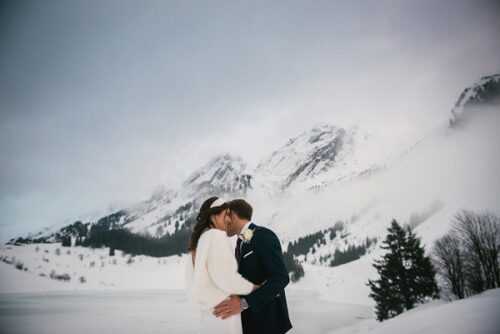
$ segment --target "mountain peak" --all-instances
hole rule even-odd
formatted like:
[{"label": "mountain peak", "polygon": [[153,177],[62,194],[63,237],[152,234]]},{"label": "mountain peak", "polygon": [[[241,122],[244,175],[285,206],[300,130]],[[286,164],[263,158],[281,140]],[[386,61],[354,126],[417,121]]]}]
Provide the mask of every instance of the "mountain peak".
[{"label": "mountain peak", "polygon": [[320,174],[326,171],[334,165],[338,155],[343,148],[345,142],[346,130],[329,124],[319,124],[291,139],[283,146],[279,149],[273,152],[271,156],[260,163],[257,168],[257,171],[262,174],[270,174],[279,175],[282,188],[286,188],[296,181],[302,181],[306,179]]},{"label": "mountain peak", "polygon": [[309,135],[309,140],[307,141],[311,144],[313,144],[322,141],[320,140],[328,139],[327,137],[334,135],[340,130],[336,127],[330,124],[320,124],[315,126],[311,129],[303,134],[304,135]]},{"label": "mountain peak", "polygon": [[240,183],[246,174],[247,165],[241,157],[226,153],[214,157],[210,161],[190,175],[183,184],[186,187],[193,188],[198,190],[203,187],[208,186],[214,190],[230,191]]},{"label": "mountain peak", "polygon": [[463,90],[451,111],[452,117],[450,120],[450,126],[454,125],[466,116],[468,110],[476,106],[481,106],[485,105],[498,104],[500,103],[500,74],[490,75],[481,77],[479,81]]}]

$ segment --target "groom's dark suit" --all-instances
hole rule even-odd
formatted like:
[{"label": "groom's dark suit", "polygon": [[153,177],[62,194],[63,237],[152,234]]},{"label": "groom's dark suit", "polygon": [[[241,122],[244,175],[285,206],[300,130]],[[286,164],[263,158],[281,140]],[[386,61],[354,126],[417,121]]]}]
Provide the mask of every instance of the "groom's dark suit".
[{"label": "groom's dark suit", "polygon": [[[236,252],[239,273],[245,278],[255,284],[266,283],[250,294],[242,297],[246,299],[249,307],[241,313],[243,334],[283,334],[292,328],[288,312],[286,297],[284,289],[289,282],[289,277],[284,262],[280,242],[274,232],[264,227],[250,223],[249,227],[253,232],[253,236],[250,241],[238,242]],[[237,248],[241,244],[241,251]]]}]

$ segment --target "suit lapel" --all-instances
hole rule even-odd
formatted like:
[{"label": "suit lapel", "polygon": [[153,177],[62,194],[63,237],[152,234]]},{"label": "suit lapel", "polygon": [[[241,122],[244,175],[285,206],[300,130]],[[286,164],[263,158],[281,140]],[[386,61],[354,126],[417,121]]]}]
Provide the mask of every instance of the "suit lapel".
[{"label": "suit lapel", "polygon": [[[243,259],[245,254],[253,249],[253,246],[252,241],[248,242],[243,241],[241,245],[241,248],[240,257],[238,260],[238,265]],[[257,227],[255,224],[251,223],[248,228],[249,229],[255,232],[255,230]]]}]

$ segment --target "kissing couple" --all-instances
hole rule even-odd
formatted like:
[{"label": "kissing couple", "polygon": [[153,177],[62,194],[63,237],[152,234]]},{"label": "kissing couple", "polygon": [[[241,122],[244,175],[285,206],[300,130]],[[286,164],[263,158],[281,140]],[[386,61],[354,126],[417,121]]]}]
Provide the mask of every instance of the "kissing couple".
[{"label": "kissing couple", "polygon": [[[252,223],[252,206],[243,199],[237,199],[227,202],[217,197],[211,197],[202,204],[189,243],[190,259],[186,262],[188,295],[198,310],[199,317],[198,328],[199,333],[216,334],[284,334],[292,328],[288,312],[285,289],[289,282],[289,277],[284,262],[280,241],[274,232],[269,229]],[[236,248],[233,248],[230,237],[237,236]]]}]

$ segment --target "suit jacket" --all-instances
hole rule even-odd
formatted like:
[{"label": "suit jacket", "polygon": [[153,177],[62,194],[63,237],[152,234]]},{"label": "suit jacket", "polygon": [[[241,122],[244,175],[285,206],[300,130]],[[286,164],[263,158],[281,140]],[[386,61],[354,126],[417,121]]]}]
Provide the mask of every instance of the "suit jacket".
[{"label": "suit jacket", "polygon": [[284,288],[288,285],[289,281],[288,271],[285,266],[280,242],[275,233],[269,229],[251,223],[249,227],[253,232],[253,236],[249,242],[242,242],[240,256],[238,260],[238,272],[245,278],[255,284],[261,284],[265,282],[261,287],[248,295],[244,296],[250,308],[243,311],[241,315],[242,320],[243,334],[284,334],[292,328],[289,316],[285,292]]}]

